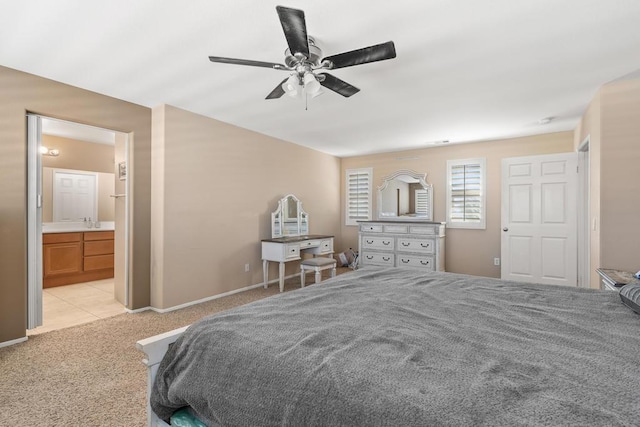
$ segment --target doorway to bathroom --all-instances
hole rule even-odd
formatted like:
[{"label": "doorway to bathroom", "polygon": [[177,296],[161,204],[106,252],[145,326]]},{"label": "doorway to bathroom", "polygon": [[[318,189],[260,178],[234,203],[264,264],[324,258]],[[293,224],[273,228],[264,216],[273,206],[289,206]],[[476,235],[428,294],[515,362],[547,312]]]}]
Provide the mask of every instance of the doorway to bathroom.
[{"label": "doorway to bathroom", "polygon": [[28,336],[104,318],[125,312],[129,297],[128,251],[129,245],[127,160],[129,149],[129,136],[125,133],[32,114],[27,116],[28,146],[28,318]]}]

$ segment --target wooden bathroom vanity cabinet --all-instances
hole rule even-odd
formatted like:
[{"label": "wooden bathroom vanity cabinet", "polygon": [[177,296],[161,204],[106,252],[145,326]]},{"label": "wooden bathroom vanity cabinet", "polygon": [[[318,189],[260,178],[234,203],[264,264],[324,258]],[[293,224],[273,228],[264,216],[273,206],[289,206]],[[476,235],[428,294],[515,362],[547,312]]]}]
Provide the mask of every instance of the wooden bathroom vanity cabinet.
[{"label": "wooden bathroom vanity cabinet", "polygon": [[114,231],[85,231],[83,232],[69,232],[47,233],[43,234],[43,287],[45,288],[97,280],[114,277]]}]

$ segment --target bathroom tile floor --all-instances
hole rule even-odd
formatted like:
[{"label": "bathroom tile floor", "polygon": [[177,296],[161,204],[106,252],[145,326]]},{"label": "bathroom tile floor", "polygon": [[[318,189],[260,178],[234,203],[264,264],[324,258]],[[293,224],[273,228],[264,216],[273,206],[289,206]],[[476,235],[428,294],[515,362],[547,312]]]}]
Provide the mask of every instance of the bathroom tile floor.
[{"label": "bathroom tile floor", "polygon": [[102,318],[114,316],[125,312],[124,306],[114,298],[114,278],[43,289],[43,325],[37,328],[28,331],[28,335],[34,335],[94,321]]}]

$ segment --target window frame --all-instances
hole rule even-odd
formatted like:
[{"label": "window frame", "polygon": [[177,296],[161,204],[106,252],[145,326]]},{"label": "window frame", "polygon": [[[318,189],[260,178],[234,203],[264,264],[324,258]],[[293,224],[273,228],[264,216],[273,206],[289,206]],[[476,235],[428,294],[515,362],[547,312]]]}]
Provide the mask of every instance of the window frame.
[{"label": "window frame", "polygon": [[[371,220],[372,218],[372,213],[373,209],[372,200],[373,199],[372,194],[373,190],[372,186],[373,180],[373,168],[369,167],[370,168],[351,168],[345,170],[345,226],[358,226],[358,221]],[[367,189],[368,194],[367,199],[367,212],[366,219],[363,217],[358,217],[357,219],[353,219],[350,215],[350,204],[351,200],[350,193],[350,177],[355,174],[366,174],[368,182],[367,183],[368,188]]]},{"label": "window frame", "polygon": [[[486,229],[486,158],[477,158],[459,159],[447,161],[447,175],[446,180],[447,184],[446,205],[446,224],[447,228],[471,229]],[[452,190],[453,168],[460,166],[473,166],[471,165],[480,167],[480,221],[467,222],[458,220],[454,221],[452,219],[453,208],[452,205],[452,199],[453,195]]]}]

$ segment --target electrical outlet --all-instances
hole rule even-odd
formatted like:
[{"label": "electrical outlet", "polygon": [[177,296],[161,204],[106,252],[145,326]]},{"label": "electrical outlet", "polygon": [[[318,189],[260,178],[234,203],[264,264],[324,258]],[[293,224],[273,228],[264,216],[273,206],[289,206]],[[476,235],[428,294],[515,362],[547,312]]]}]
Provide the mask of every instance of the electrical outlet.
[{"label": "electrical outlet", "polygon": [[245,272],[249,272],[250,270],[250,265],[251,264],[247,263],[244,268]]},{"label": "electrical outlet", "polygon": [[499,266],[500,264],[500,258],[496,257],[495,259],[494,257],[494,266]]}]

